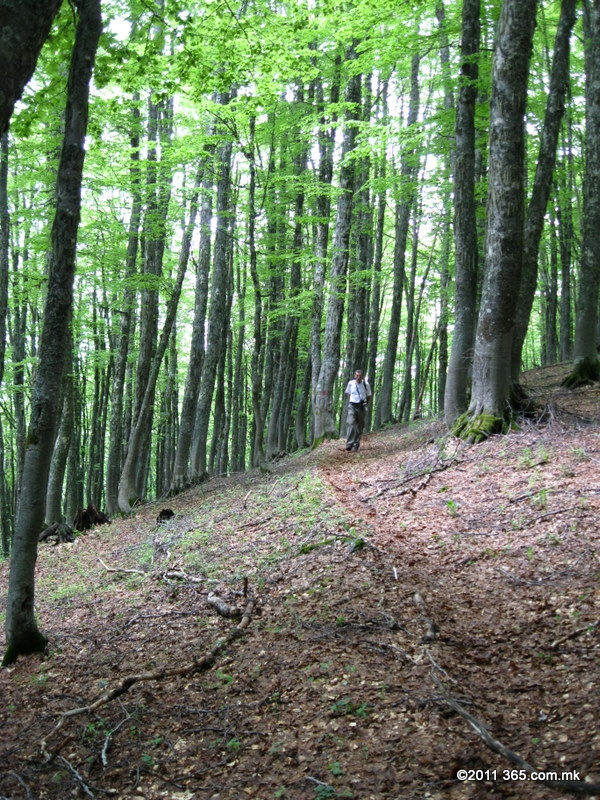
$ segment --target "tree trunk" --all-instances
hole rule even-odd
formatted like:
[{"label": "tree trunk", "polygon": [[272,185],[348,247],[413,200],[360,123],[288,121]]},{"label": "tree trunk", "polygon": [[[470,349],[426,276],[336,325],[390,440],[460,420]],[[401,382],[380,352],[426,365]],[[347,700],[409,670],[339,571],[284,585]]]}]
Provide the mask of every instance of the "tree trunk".
[{"label": "tree trunk", "polygon": [[[326,128],[327,120],[324,113],[325,102],[322,82],[318,79],[316,85],[316,99],[321,112],[318,139],[319,160],[318,179],[320,190],[316,199],[317,221],[313,283],[313,302],[310,341],[310,349],[312,370],[311,383],[311,393],[312,407],[315,407],[317,386],[321,365],[321,334],[324,296],[331,210],[330,189],[333,177],[333,159],[335,140],[335,126],[338,114],[334,114],[331,120],[331,127]],[[340,85],[340,60],[339,55],[336,60],[335,71],[330,93],[330,104],[334,106],[339,103]]]},{"label": "tree trunk", "polygon": [[456,423],[454,433],[472,441],[477,441],[505,428],[509,409],[510,382],[510,356],[522,266],[524,208],[524,126],[529,68],[536,14],[537,0],[505,0],[500,17],[493,62],[489,157],[489,185],[485,272],[475,345],[472,398],[469,409]]},{"label": "tree trunk", "polygon": [[[330,288],[320,369],[313,405],[313,435],[315,444],[326,438],[336,438],[337,432],[333,402],[334,383],[339,369],[341,332],[345,295],[356,166],[350,157],[356,145],[357,135],[356,122],[361,118],[361,75],[355,75],[349,78],[345,94],[347,108],[342,147],[339,184],[341,191],[337,203],[332,262],[330,277]],[[353,61],[356,57],[355,47],[351,47],[348,54],[348,61]]]},{"label": "tree trunk", "polygon": [[14,661],[18,655],[42,651],[48,640],[38,629],[34,612],[34,578],[38,538],[44,519],[47,481],[56,430],[56,409],[66,356],[72,308],[76,247],[81,205],[81,186],[85,153],[84,143],[87,129],[89,88],[101,26],[100,0],[82,0],[78,5],[79,16],[69,75],[64,138],[57,178],[56,213],[52,229],[52,250],[38,369],[33,389],[28,440],[18,505],[11,561],[7,604],[5,665]]},{"label": "tree trunk", "polygon": [[455,208],[455,323],[444,397],[444,412],[446,423],[450,426],[467,408],[468,402],[467,398],[472,362],[476,321],[478,250],[475,191],[476,158],[475,141],[475,109],[477,97],[478,57],[480,45],[480,0],[464,0],[462,14],[461,72],[456,115],[456,143],[454,160]]},{"label": "tree trunk", "polygon": [[573,370],[563,383],[568,388],[575,388],[600,379],[600,363],[598,356],[596,336],[597,332],[599,288],[600,284],[600,0],[588,0],[584,5],[584,39],[586,55],[586,112],[585,167],[583,187],[583,224],[581,266],[576,315]]},{"label": "tree trunk", "polygon": [[65,377],[63,390],[64,394],[62,401],[62,411],[58,433],[54,447],[48,482],[44,528],[57,522],[65,521],[63,513],[63,488],[69,450],[71,443],[73,427],[73,386],[72,363],[72,341],[68,343],[68,354],[67,373]]},{"label": "tree trunk", "polygon": [[[396,208],[395,227],[394,276],[388,338],[384,359],[381,391],[379,400],[380,408],[380,421],[382,425],[393,421],[393,389],[395,385],[395,374],[401,313],[402,296],[405,278],[405,260],[410,216],[413,206],[415,194],[415,185],[418,169],[418,156],[415,148],[411,152],[403,153],[400,178],[401,185],[407,188],[402,193],[403,199],[399,201]],[[419,72],[420,58],[416,53],[411,60],[411,88],[407,128],[417,124],[419,109]]]},{"label": "tree trunk", "polygon": [[533,186],[525,222],[523,262],[519,299],[512,343],[511,370],[513,383],[517,383],[520,374],[522,353],[538,281],[538,254],[553,178],[559,134],[565,108],[565,96],[569,86],[570,39],[576,16],[577,0],[563,0],[555,41],[551,75],[544,121]]},{"label": "tree trunk", "polygon": [[125,270],[125,290],[123,296],[123,306],[120,310],[120,328],[117,352],[114,365],[114,376],[111,396],[110,439],[106,479],[106,504],[108,516],[113,516],[118,510],[118,485],[121,472],[124,434],[124,399],[125,381],[132,330],[132,320],[135,298],[130,279],[135,274],[139,242],[139,230],[141,222],[142,205],[141,200],[139,147],[140,143],[139,130],[139,95],[133,96],[132,129],[130,135],[130,159],[131,209]]},{"label": "tree trunk", "polygon": [[195,302],[188,370],[184,392],[170,494],[176,494],[189,484],[190,478],[188,467],[196,416],[196,409],[205,352],[205,329],[211,254],[211,226],[213,206],[213,173],[212,166],[214,149],[212,145],[203,166],[203,178],[201,192],[200,233],[199,255],[196,273]]},{"label": "tree trunk", "polygon": [[5,0],[2,4],[2,46],[0,50],[0,136],[4,135],[8,129],[15,103],[21,97],[23,90],[33,74],[40,51],[49,34],[54,19],[63,0]]},{"label": "tree trunk", "polygon": [[[227,303],[227,286],[229,242],[229,223],[228,216],[230,201],[232,145],[231,141],[226,141],[219,150],[218,160],[219,178],[217,186],[216,212],[217,218],[215,236],[213,268],[212,273],[206,350],[204,361],[193,436],[192,453],[192,479],[202,479],[207,473],[207,441],[211,407],[221,348],[221,342],[227,329],[225,314]],[[219,100],[222,105],[226,106],[230,100],[229,94],[222,94]]]},{"label": "tree trunk", "polygon": [[139,470],[137,464],[142,446],[152,419],[156,386],[162,362],[168,346],[177,311],[183,283],[188,264],[197,211],[198,191],[198,180],[196,191],[191,201],[189,220],[184,232],[179,259],[178,270],[171,296],[168,300],[163,327],[148,377],[144,395],[130,434],[127,453],[119,483],[118,496],[119,510],[124,513],[132,512],[132,504],[141,499],[137,492],[139,485]]}]

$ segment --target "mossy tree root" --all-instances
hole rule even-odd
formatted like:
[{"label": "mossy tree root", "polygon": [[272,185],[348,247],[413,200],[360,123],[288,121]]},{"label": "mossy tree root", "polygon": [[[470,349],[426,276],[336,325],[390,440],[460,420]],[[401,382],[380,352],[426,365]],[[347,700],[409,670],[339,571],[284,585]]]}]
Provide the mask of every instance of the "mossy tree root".
[{"label": "mossy tree root", "polygon": [[485,440],[490,436],[496,434],[506,433],[508,426],[504,418],[490,414],[482,413],[474,415],[470,412],[466,412],[458,418],[453,427],[451,432],[455,437],[463,439],[470,443],[479,443]]},{"label": "mossy tree root", "polygon": [[600,381],[600,362],[597,358],[587,357],[576,362],[573,369],[561,383],[561,387],[571,390],[584,386],[590,385],[596,382]]}]

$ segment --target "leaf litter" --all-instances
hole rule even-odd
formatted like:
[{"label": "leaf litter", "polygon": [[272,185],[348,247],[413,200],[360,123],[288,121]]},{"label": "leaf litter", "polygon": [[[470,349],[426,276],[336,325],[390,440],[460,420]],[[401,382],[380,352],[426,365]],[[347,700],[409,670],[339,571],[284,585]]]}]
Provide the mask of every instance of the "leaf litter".
[{"label": "leaf litter", "polygon": [[[11,800],[98,797],[183,800],[378,798],[502,798],[518,800],[573,796],[562,789],[527,780],[510,761],[488,747],[456,707],[480,722],[492,737],[541,771],[574,772],[580,781],[600,783],[599,576],[600,434],[597,386],[567,394],[555,388],[561,373],[556,367],[531,374],[528,387],[547,414],[511,433],[472,447],[447,437],[440,422],[422,422],[368,435],[360,452],[347,454],[339,441],[278,461],[270,472],[215,478],[169,501],[176,516],[157,526],[158,502],[66,544],[41,546],[37,569],[37,615],[51,645],[45,657],[29,657],[0,672],[0,795]],[[88,712],[67,717],[67,712],[91,706],[130,676],[150,676]],[[250,596],[256,603],[243,634],[231,636]],[[204,667],[185,672],[219,645],[223,645]],[[0,564],[0,590],[5,597],[8,569]],[[458,781],[458,770],[466,770],[474,780]]]}]

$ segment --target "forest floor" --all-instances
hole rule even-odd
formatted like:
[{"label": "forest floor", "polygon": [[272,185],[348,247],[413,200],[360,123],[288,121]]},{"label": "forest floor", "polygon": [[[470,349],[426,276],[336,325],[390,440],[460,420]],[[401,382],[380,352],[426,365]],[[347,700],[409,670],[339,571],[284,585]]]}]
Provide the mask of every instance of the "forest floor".
[{"label": "forest floor", "polygon": [[[154,520],[164,504],[145,505],[133,516],[96,529],[71,544],[41,544],[37,572],[37,616],[51,643],[46,656],[22,659],[0,673],[0,799],[122,798],[128,800],[354,799],[499,798],[523,800],[570,796],[567,786],[549,787],[485,744],[485,733],[542,772],[573,772],[572,779],[600,784],[600,479],[600,387],[566,393],[556,388],[565,368],[552,367],[528,375],[528,384],[540,407],[540,419],[473,447],[448,437],[441,423],[424,421],[367,436],[359,453],[346,453],[342,440],[276,462],[271,472],[215,478],[167,502],[177,515],[160,527]],[[241,622],[216,614],[214,596],[245,614]],[[5,597],[8,569],[0,564],[0,594]],[[469,780],[457,780],[457,770],[466,770]]]}]

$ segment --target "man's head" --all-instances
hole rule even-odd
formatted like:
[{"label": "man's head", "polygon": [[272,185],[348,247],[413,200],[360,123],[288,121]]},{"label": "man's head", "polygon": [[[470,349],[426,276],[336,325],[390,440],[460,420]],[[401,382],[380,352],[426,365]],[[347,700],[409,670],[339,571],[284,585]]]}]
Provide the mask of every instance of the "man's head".
[{"label": "man's head", "polygon": [[362,370],[356,370],[354,374],[354,379],[359,383],[363,381],[363,374]]}]

